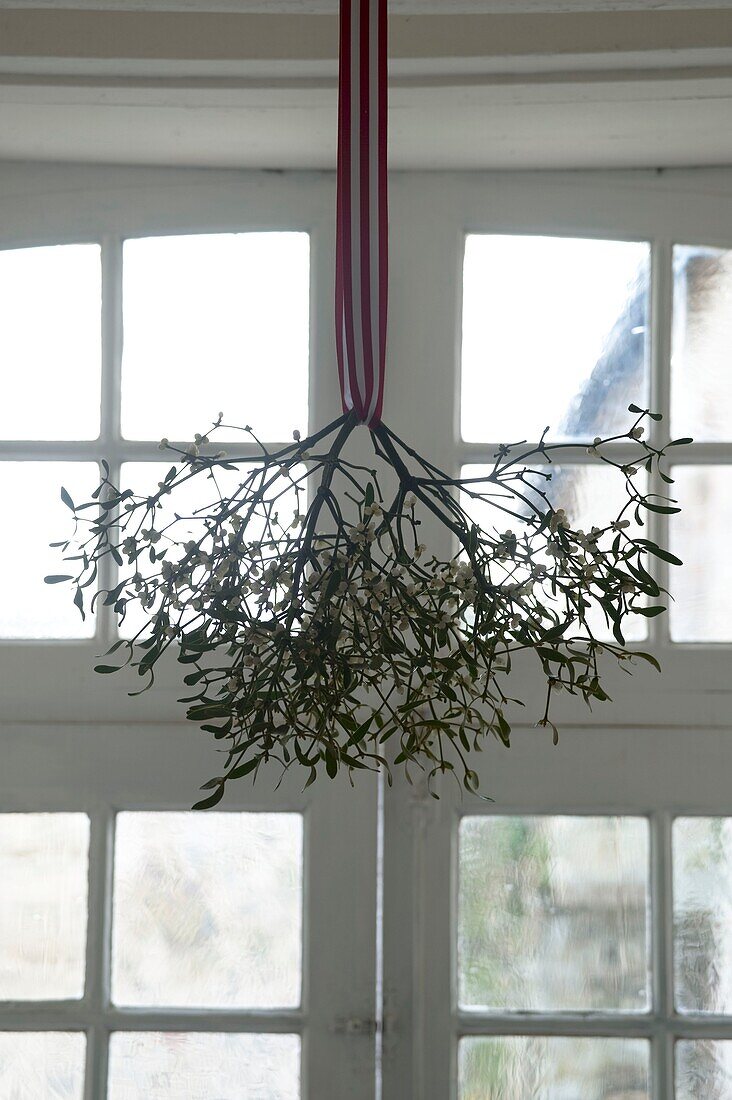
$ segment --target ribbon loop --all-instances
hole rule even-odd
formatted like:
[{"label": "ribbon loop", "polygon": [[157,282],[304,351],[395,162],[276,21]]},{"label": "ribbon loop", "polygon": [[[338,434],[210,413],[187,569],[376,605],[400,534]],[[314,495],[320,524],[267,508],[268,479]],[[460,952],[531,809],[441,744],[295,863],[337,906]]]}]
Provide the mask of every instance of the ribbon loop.
[{"label": "ribbon loop", "polygon": [[340,25],[336,251],[336,347],[343,408],[346,413],[354,409],[360,421],[375,427],[381,420],[385,364],[388,272],[387,176],[387,0],[340,0]]}]

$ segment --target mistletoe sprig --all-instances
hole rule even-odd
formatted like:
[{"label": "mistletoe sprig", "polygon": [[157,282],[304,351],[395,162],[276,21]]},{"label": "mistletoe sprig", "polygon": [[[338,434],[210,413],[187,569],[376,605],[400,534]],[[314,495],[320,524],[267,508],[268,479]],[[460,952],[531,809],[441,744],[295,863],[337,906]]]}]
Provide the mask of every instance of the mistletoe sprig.
[{"label": "mistletoe sprig", "polygon": [[[546,706],[537,723],[558,733],[549,715],[553,694],[561,689],[590,703],[608,699],[601,683],[600,657],[627,665],[639,658],[658,667],[652,655],[627,648],[623,628],[629,616],[654,616],[665,610],[648,562],[652,555],[674,565],[680,561],[650,540],[633,534],[648,512],[677,513],[674,502],[639,488],[656,469],[666,484],[673,480],[660,468],[665,451],[644,441],[645,422],[660,415],[630,405],[635,418],[625,434],[594,440],[590,450],[623,480],[625,500],[620,512],[586,532],[551,502],[552,464],[570,444],[523,443],[500,447],[484,477],[461,480],[447,475],[381,424],[370,430],[375,459],[373,468],[348,460],[345,446],[357,423],[349,413],[313,435],[273,452],[243,428],[258,453],[232,458],[214,448],[211,439],[224,428],[221,417],[186,449],[160,443],[176,460],[150,495],[112,484],[108,465],[92,500],[78,506],[61,490],[76,520],[74,537],[61,545],[76,573],[46,578],[50,582],[71,581],[82,614],[104,558],[111,555],[118,569],[118,584],[91,597],[112,607],[122,623],[132,609],[145,612],[141,627],[109,648],[123,663],[97,665],[100,674],[131,665],[150,687],[157,663],[169,649],[187,669],[187,717],[220,740],[224,758],[221,774],[204,785],[198,809],[216,805],[229,781],[253,774],[267,761],[304,768],[309,786],[323,769],[329,776],[369,768],[417,765],[432,779],[452,772],[473,792],[479,783],[469,757],[491,736],[509,745],[512,707],[521,703],[507,694],[514,658],[526,650],[534,656],[547,685]],[[419,537],[423,520],[430,513],[454,536],[455,553],[445,561],[433,555]],[[491,507],[495,523],[480,527],[471,516],[477,505]],[[632,462],[615,459],[618,442],[636,451]],[[204,503],[181,508],[195,482]]]}]

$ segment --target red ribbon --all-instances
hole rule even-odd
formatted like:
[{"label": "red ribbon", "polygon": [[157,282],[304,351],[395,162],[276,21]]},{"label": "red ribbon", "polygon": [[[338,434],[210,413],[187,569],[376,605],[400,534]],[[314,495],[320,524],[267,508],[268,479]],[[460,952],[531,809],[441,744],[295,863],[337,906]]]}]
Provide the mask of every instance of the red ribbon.
[{"label": "red ribbon", "polygon": [[336,249],[336,347],[343,408],[346,413],[354,409],[360,421],[376,427],[382,412],[386,339],[388,265],[387,182],[387,0],[340,0],[340,26]]}]

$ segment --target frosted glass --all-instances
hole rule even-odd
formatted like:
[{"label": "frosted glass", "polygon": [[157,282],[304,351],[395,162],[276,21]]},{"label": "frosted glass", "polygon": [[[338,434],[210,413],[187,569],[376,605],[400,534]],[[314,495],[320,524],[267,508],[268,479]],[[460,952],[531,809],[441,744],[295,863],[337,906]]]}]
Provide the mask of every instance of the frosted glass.
[{"label": "frosted glass", "polygon": [[2,324],[0,328],[0,361],[3,366],[3,399],[0,405],[0,439],[88,440],[98,437],[100,418],[101,339],[101,272],[100,247],[94,243],[0,251],[0,301],[2,305]]},{"label": "frosted glass", "polygon": [[732,1095],[732,1041],[685,1041],[676,1042],[676,1085],[675,1094],[676,1100],[728,1100]]},{"label": "frosted glass", "polygon": [[549,1011],[611,1010],[642,1011],[648,1007],[648,825],[646,819],[623,817],[555,817],[471,816],[462,818],[459,835],[458,971],[460,1004],[466,1008]]},{"label": "frosted glass", "polygon": [[89,822],[85,814],[0,813],[0,1000],[23,1000],[78,998],[83,994],[87,911],[87,878]]},{"label": "frosted glass", "polygon": [[732,374],[729,368],[730,347],[732,343],[732,251],[698,246],[675,246],[674,251],[674,303],[672,357],[672,431],[675,436],[691,436],[698,440],[729,440],[732,436]]},{"label": "frosted glass", "polygon": [[628,430],[630,402],[645,406],[648,386],[650,252],[648,244],[571,238],[470,234],[466,240],[463,279],[462,366],[462,436],[469,441],[509,442],[537,436],[549,424],[552,438],[586,438]]},{"label": "frosted glass", "polygon": [[732,466],[673,467],[675,485],[671,487],[682,509],[681,513],[670,517],[670,548],[684,563],[682,568],[672,569],[669,587],[674,600],[670,605],[670,629],[673,640],[693,642],[732,642],[732,560],[727,543],[729,532],[732,528]]},{"label": "frosted glass", "polygon": [[296,814],[252,813],[121,813],[117,819],[114,893],[112,991],[114,1002],[121,1005],[272,1008],[298,1006],[301,986],[302,818]]},{"label": "frosted glass", "polygon": [[124,350],[122,370],[122,427],[126,438],[155,440],[163,436],[186,441],[196,432],[203,432],[222,410],[228,424],[251,425],[261,439],[289,440],[294,429],[306,430],[308,417],[309,303],[309,236],[305,233],[269,232],[146,238],[124,242]]},{"label": "frosted glass", "polygon": [[[564,508],[571,526],[589,532],[593,526],[604,527],[617,518],[628,499],[624,478],[616,470],[594,465],[553,465],[529,468],[539,472],[530,479],[534,485],[543,492],[555,509]],[[468,496],[463,496],[463,504],[475,520],[487,531],[516,529],[516,523],[487,503],[469,501]],[[641,641],[648,636],[647,621],[641,616],[630,615],[624,625],[625,641]],[[598,608],[590,614],[589,620],[596,637],[612,637],[612,630]],[[461,475],[465,479],[485,477],[493,468],[485,465],[471,464],[462,468]],[[538,495],[532,494],[530,486],[524,486],[522,492],[543,510],[546,506]],[[632,533],[647,538],[648,532],[635,525],[633,513],[628,513],[633,525]],[[610,548],[615,534],[609,533],[599,544],[604,549]],[[643,489],[647,480],[640,473],[635,479],[638,488]],[[550,473],[552,481],[547,481],[537,474]],[[476,485],[477,491],[488,491],[488,485]],[[549,567],[553,564],[548,556],[543,562]],[[531,514],[530,508],[526,506],[525,515]]]},{"label": "frosted glass", "polygon": [[673,833],[675,972],[677,1008],[687,1012],[732,1013],[732,818],[680,818],[675,821]]},{"label": "frosted glass", "polygon": [[[50,585],[44,584],[44,576],[51,574],[70,574],[73,564],[62,561],[62,551],[48,544],[73,536],[73,516],[60,499],[60,487],[64,485],[75,502],[87,501],[99,482],[98,467],[93,463],[27,462],[0,462],[0,494],[4,515],[11,520],[0,543],[0,638],[89,638],[94,632],[94,616],[88,614],[84,622],[73,602],[73,590],[66,584]],[[86,589],[90,600],[94,588]]]},{"label": "frosted glass", "polygon": [[196,1033],[137,1033],[117,1032],[110,1037],[109,1100],[249,1100],[300,1100],[300,1040],[295,1035]]},{"label": "frosted glass", "polygon": [[649,1047],[646,1041],[600,1038],[559,1038],[511,1036],[498,1038],[473,1038],[461,1040],[459,1048],[459,1100],[650,1100]]},{"label": "frosted glass", "polygon": [[56,1032],[0,1032],[0,1095],[6,1100],[82,1100],[83,1092],[85,1049],[85,1036],[80,1033]]}]

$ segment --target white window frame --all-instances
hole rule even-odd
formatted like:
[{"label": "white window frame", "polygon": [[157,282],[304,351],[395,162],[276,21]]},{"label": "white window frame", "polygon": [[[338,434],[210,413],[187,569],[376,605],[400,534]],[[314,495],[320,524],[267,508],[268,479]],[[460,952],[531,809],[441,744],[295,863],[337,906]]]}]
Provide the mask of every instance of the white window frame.
[{"label": "white window frame", "polygon": [[[393,859],[407,860],[411,847],[413,910],[417,915],[410,952],[404,939],[392,947],[396,955],[406,950],[409,963],[401,968],[402,985],[393,985],[386,1012],[401,1018],[403,999],[412,999],[415,1009],[412,1052],[393,1048],[394,1091],[384,1096],[413,1095],[432,1100],[457,1098],[457,1048],[460,1037],[474,1035],[564,1035],[643,1038],[650,1041],[651,1100],[673,1100],[674,1042],[679,1039],[732,1039],[732,1017],[712,1014],[682,1014],[675,1010],[673,992],[672,824],[675,817],[731,815],[732,807],[728,778],[732,753],[728,729],[649,730],[596,726],[590,730],[570,729],[563,732],[557,749],[538,746],[539,731],[520,730],[510,753],[488,752],[491,766],[483,768],[484,787],[496,798],[496,804],[477,807],[448,793],[438,802],[412,797],[411,802],[402,788],[387,808],[386,834],[401,837],[400,851]],[[650,936],[652,1008],[646,1013],[602,1012],[462,1012],[457,1003],[456,927],[457,840],[460,817],[467,814],[537,815],[557,813],[584,816],[646,816],[650,826]],[[384,898],[391,899],[406,872],[387,863]],[[389,975],[391,959],[387,952],[384,965]]]},{"label": "white window frame", "polygon": [[[454,881],[454,842],[459,814],[482,812],[472,800],[458,801],[446,786],[439,804],[399,779],[384,795],[383,821],[377,815],[376,786],[366,778],[355,787],[317,784],[303,796],[287,786],[274,796],[262,780],[253,790],[239,783],[225,809],[300,809],[307,815],[311,863],[306,938],[309,996],[300,1025],[306,1038],[303,1100],[336,1093],[357,1100],[374,1095],[374,1007],[376,906],[383,906],[381,970],[384,995],[383,1078],[375,1087],[384,1100],[453,1100],[455,1036],[470,1024],[455,1010],[454,913],[448,885]],[[391,305],[385,419],[441,467],[453,470],[490,454],[491,448],[459,442],[460,289],[464,235],[469,232],[554,234],[653,241],[652,363],[667,364],[670,352],[672,243],[732,246],[732,170],[700,170],[659,173],[399,173],[391,181]],[[563,712],[559,747],[529,725],[517,725],[512,750],[489,744],[479,765],[485,789],[497,802],[483,813],[642,813],[653,822],[655,1012],[642,1023],[654,1035],[654,1100],[671,1100],[670,1037],[689,1029],[728,1034],[728,1021],[676,1019],[669,998],[669,826],[673,813],[732,814],[726,779],[732,767],[729,695],[730,646],[669,643],[663,619],[653,620],[650,647],[663,662],[664,677],[640,670],[633,680],[609,676],[614,701],[590,715],[578,705]],[[196,785],[210,774],[209,746],[180,719],[177,670],[164,675],[155,691],[129,702],[126,685],[91,672],[101,638],[92,642],[0,643],[3,766],[0,778],[0,809],[85,809],[92,817],[90,960],[101,974],[109,940],[109,850],[112,813],[121,808],[187,808]],[[0,170],[0,247],[104,239],[111,257],[125,236],[270,228],[309,229],[312,265],[310,419],[313,427],[339,414],[332,332],[334,178],[328,173],[261,173],[48,166],[2,166]],[[85,1100],[101,1097],[106,1033],[120,1020],[98,978],[82,1002],[47,1007],[0,1006],[0,1027],[69,1026],[72,1018],[101,1038],[90,1058]],[[155,442],[122,444],[117,433],[118,402],[94,445],[0,443],[0,459],[72,457],[122,457],[159,458]],[[108,304],[120,300],[110,262],[105,280],[107,345],[116,351],[104,367],[106,393],[118,388],[119,316]],[[732,443],[693,444],[683,463],[732,463]],[[651,406],[668,412],[668,375],[657,372]],[[427,539],[449,553],[446,533],[432,528]],[[565,1016],[535,1022],[537,1027],[567,1029]],[[183,1027],[181,1013],[162,1014],[155,1021]],[[175,773],[165,770],[166,750],[175,745]],[[580,1029],[598,1025],[583,1018],[570,1023]],[[383,859],[383,881],[378,889],[376,863]],[[28,693],[27,670],[32,668],[34,692]],[[245,1022],[225,1013],[234,1030]],[[662,516],[654,529],[666,541]],[[575,461],[589,461],[580,447]]]},{"label": "white window frame", "polygon": [[[220,768],[212,743],[182,717],[179,673],[172,664],[162,672],[159,692],[128,701],[126,694],[135,683],[111,685],[91,672],[95,658],[111,641],[113,625],[106,609],[99,618],[95,638],[76,641],[5,641],[0,643],[1,721],[0,812],[83,811],[90,817],[89,908],[85,995],[78,1001],[0,1003],[0,1030],[83,1030],[87,1038],[84,1100],[101,1100],[106,1095],[109,1037],[114,1030],[156,1030],[296,1033],[302,1038],[302,1100],[335,1094],[370,1100],[374,1089],[376,812],[377,784],[369,775],[353,791],[347,782],[315,785],[303,793],[301,777],[292,775],[275,791],[279,775],[262,776],[255,788],[242,784],[220,808],[225,812],[298,812],[304,816],[303,989],[300,1009],[270,1011],[120,1008],[109,998],[114,818],[120,810],[189,810],[199,785]],[[120,428],[121,329],[121,257],[124,237],[223,231],[302,230],[311,234],[310,419],[337,416],[339,402],[323,378],[332,361],[324,303],[331,297],[332,181],[318,174],[167,172],[38,166],[20,170],[21,188],[16,192],[17,166],[0,167],[1,248],[96,240],[102,247],[103,414],[99,439],[89,442],[0,442],[0,460],[108,460],[115,474],[122,461],[161,461],[156,441],[123,441]]]},{"label": "white window frame", "polygon": [[[556,707],[561,731],[559,747],[531,722],[540,716],[542,698],[527,684],[520,693],[527,703],[527,719],[516,722],[511,750],[493,742],[472,762],[494,804],[479,804],[445,783],[439,803],[400,778],[385,798],[384,927],[385,1021],[384,1100],[416,1095],[426,1100],[457,1100],[457,1039],[466,1034],[560,1034],[639,1035],[652,1039],[651,1100],[673,1100],[673,1039],[687,1037],[732,1038],[732,1017],[677,1015],[673,1005],[671,853],[671,827],[674,816],[732,814],[732,799],[726,779],[732,768],[729,645],[671,643],[665,616],[652,622],[650,638],[640,646],[658,656],[665,672],[660,678],[639,670],[632,680],[607,670],[613,703],[597,707],[591,716],[577,701]],[[400,366],[399,389],[386,390],[385,415],[437,464],[454,473],[464,464],[489,460],[495,445],[461,443],[459,422],[460,274],[466,233],[536,234],[650,241],[652,246],[651,331],[651,407],[662,412],[668,426],[673,243],[732,246],[732,173],[728,170],[683,172],[433,174],[414,181],[402,175],[392,186],[392,277],[402,292],[391,308],[390,358]],[[648,817],[651,826],[652,962],[653,1008],[647,1015],[573,1013],[464,1013],[457,1006],[456,939],[457,830],[461,814],[628,814]],[[683,463],[730,464],[731,443],[694,443],[683,456]],[[406,404],[417,388],[430,395],[421,419],[408,414]],[[667,517],[655,517],[652,529],[662,545],[668,543]],[[584,448],[568,453],[567,464],[591,462]],[[399,1039],[406,1032],[411,1043],[389,1037],[388,1022],[394,1018]],[[420,272],[420,293],[410,294],[411,272]],[[427,530],[425,542],[441,538],[437,530]]]}]

